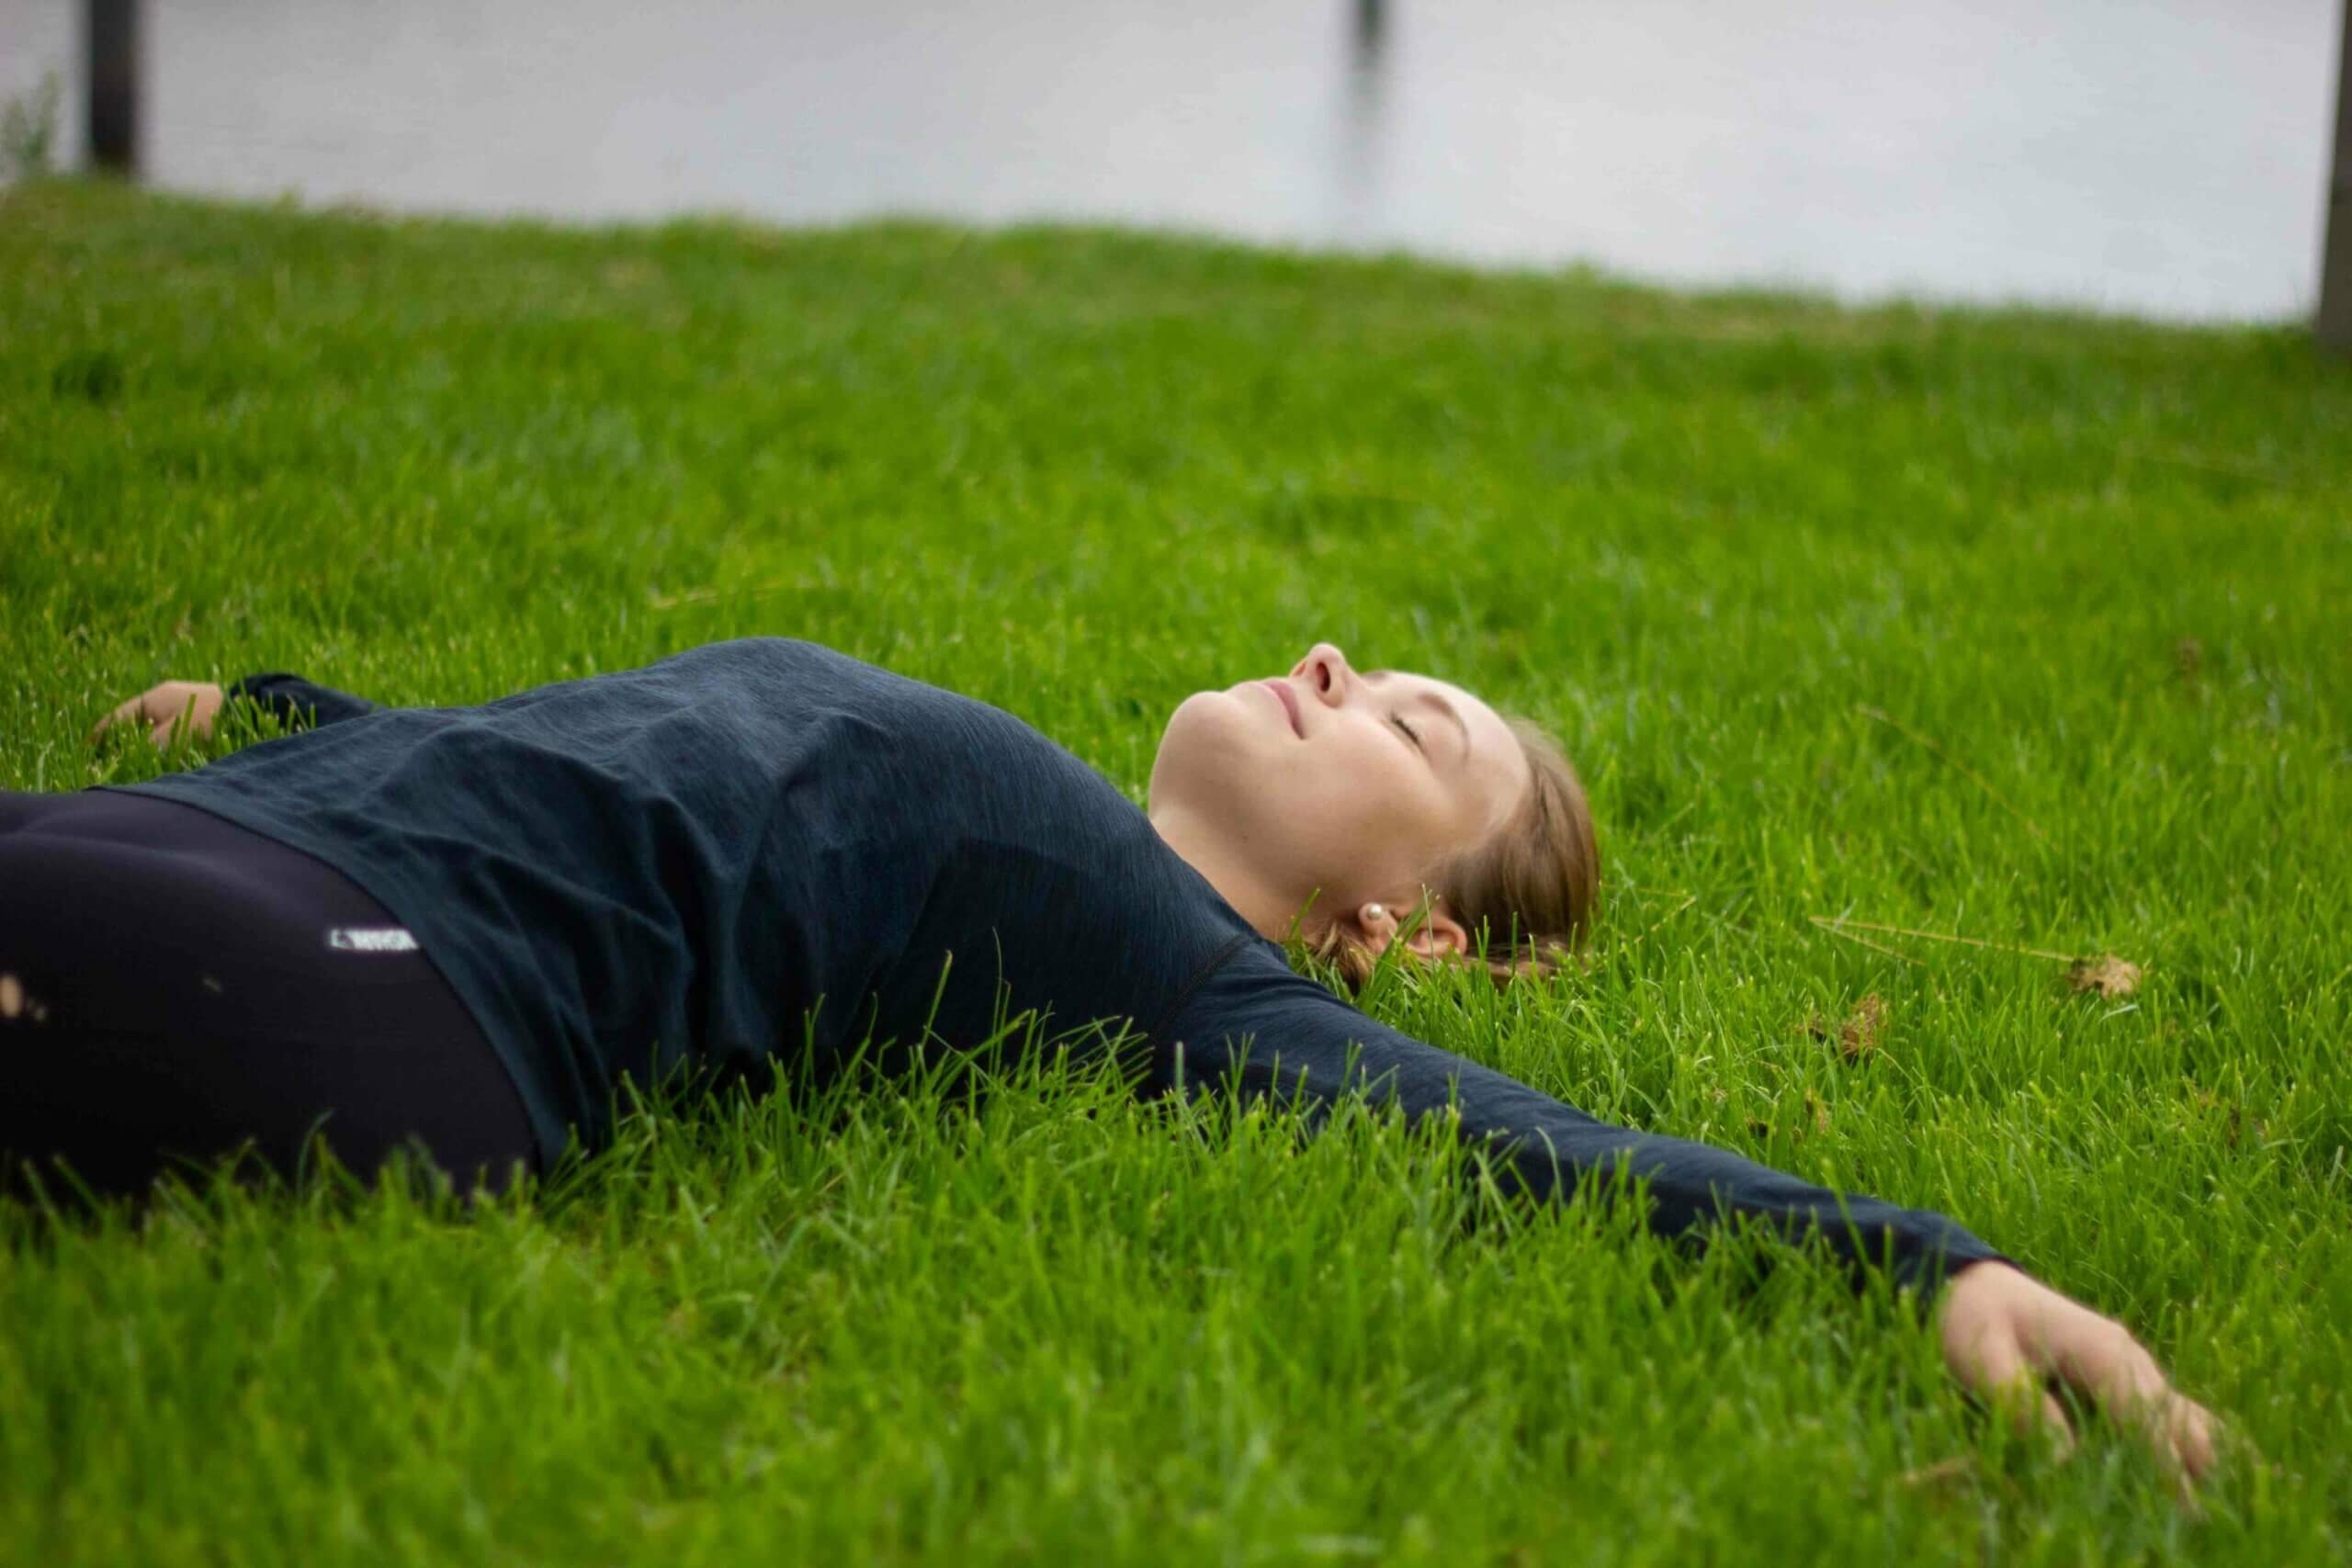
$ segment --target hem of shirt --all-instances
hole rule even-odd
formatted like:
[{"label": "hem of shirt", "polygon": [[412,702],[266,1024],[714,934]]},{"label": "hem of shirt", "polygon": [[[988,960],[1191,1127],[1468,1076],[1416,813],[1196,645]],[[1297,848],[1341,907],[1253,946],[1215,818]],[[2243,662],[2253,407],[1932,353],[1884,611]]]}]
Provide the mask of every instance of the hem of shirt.
[{"label": "hem of shirt", "polygon": [[319,861],[356,884],[418,938],[420,952],[459,1000],[497,1058],[525,1108],[542,1175],[551,1170],[571,1142],[571,1130],[532,1089],[531,1077],[519,1064],[525,1059],[499,1018],[499,1010],[486,1004],[470,971],[446,962],[446,955],[465,951],[461,942],[437,940],[433,920],[415,919],[430,902],[390,875],[379,876],[378,869],[343,853],[338,844],[213,795],[171,786],[167,781],[185,774],[166,774],[139,784],[91,785],[95,789],[151,796],[198,809]]}]

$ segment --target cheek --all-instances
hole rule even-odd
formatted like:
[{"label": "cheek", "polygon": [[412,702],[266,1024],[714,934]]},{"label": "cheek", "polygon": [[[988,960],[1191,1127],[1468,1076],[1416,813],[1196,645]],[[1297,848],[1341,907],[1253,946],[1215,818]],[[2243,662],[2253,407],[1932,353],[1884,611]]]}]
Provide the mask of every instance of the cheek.
[{"label": "cheek", "polygon": [[1369,807],[1393,859],[1391,873],[1399,875],[1421,875],[1462,848],[1466,833],[1457,802],[1416,757],[1407,766],[1387,768],[1375,775],[1378,793]]},{"label": "cheek", "polygon": [[1338,749],[1295,779],[1285,793],[1303,836],[1311,839],[1328,855],[1365,864],[1374,859],[1415,858],[1438,824],[1428,779],[1417,776],[1376,744]]}]

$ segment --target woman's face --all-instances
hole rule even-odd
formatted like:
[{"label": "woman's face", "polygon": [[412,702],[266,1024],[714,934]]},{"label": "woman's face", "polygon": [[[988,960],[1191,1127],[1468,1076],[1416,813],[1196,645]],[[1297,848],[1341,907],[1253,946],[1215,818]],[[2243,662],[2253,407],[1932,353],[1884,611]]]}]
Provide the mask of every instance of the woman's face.
[{"label": "woman's face", "polygon": [[1226,690],[1195,693],[1176,708],[1161,738],[1149,784],[1151,815],[1173,810],[1211,824],[1269,886],[1301,908],[1317,892],[1317,910],[1337,916],[1368,900],[1416,897],[1419,878],[1450,856],[1476,846],[1508,818],[1531,785],[1529,763],[1516,736],[1485,702],[1444,682],[1399,671],[1357,671],[1336,645],[1318,643],[1283,677],[1250,680]]}]

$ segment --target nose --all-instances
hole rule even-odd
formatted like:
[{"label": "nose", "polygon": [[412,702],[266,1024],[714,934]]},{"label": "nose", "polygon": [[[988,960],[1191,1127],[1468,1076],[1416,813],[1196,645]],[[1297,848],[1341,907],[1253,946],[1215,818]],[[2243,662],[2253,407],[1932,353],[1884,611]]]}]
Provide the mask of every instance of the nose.
[{"label": "nose", "polygon": [[1312,693],[1322,702],[1336,707],[1344,702],[1356,678],[1342,651],[1333,643],[1317,642],[1292,672],[1293,678],[1305,677]]}]

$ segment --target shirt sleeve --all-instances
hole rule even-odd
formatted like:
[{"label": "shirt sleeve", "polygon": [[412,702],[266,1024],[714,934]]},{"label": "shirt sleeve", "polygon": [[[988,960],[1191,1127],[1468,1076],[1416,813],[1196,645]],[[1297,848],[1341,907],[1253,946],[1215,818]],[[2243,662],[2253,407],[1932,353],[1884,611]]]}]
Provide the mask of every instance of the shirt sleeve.
[{"label": "shirt sleeve", "polygon": [[318,685],[289,672],[246,674],[225,690],[225,698],[246,697],[277,716],[288,730],[335,722],[374,711],[378,705],[367,699]]},{"label": "shirt sleeve", "polygon": [[1765,1225],[1787,1242],[1817,1235],[1847,1266],[1859,1288],[1877,1268],[1928,1298],[1949,1274],[1975,1260],[2009,1260],[1943,1215],[1821,1188],[1711,1145],[1612,1126],[1509,1077],[1386,1027],[1289,968],[1271,946],[1223,965],[1193,991],[1149,1070],[1161,1092],[1222,1089],[1317,1106],[1346,1093],[1396,1105],[1414,1121],[1453,1108],[1464,1142],[1498,1156],[1497,1172],[1542,1200],[1569,1200],[1589,1176],[1611,1198],[1623,1198],[1618,1177],[1646,1190],[1648,1228],[1671,1237],[1701,1233],[1734,1215]]}]

